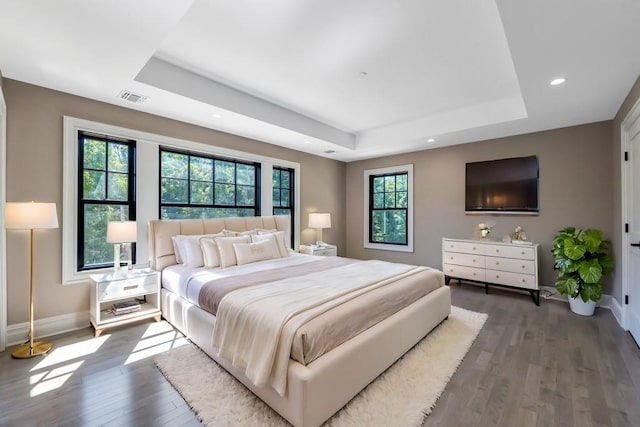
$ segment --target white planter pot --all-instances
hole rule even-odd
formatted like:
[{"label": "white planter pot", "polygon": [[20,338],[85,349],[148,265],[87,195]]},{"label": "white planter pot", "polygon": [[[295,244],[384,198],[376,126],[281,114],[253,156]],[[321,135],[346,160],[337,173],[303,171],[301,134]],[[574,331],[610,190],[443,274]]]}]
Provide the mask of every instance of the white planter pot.
[{"label": "white planter pot", "polygon": [[570,296],[568,296],[569,303],[571,311],[579,315],[586,316],[593,316],[596,306],[596,302],[590,300],[585,303],[579,295],[577,298],[573,298]]}]

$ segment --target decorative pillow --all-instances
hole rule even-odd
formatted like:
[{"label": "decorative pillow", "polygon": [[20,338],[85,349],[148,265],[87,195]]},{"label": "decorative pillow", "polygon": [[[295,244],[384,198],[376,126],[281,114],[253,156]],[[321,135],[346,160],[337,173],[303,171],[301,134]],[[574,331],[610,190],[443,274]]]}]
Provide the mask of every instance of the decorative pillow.
[{"label": "decorative pillow", "polygon": [[202,267],[204,264],[203,252],[200,246],[200,239],[205,238],[213,238],[221,236],[223,234],[209,234],[207,235],[179,235],[175,236],[181,258],[185,266],[190,267]]},{"label": "decorative pillow", "polygon": [[209,268],[214,268],[220,266],[220,257],[219,250],[214,238],[201,238],[200,241],[200,245],[203,255],[204,267]]},{"label": "decorative pillow", "polygon": [[173,236],[171,237],[174,250],[174,254],[176,259],[177,264],[181,264],[184,262],[183,261],[180,254],[180,248],[178,242],[177,236]]},{"label": "decorative pillow", "polygon": [[224,237],[232,237],[250,235],[258,234],[258,229],[254,229],[250,230],[242,231],[241,232],[229,230],[224,229],[223,231],[222,229],[222,233],[224,233]]},{"label": "decorative pillow", "polygon": [[264,230],[258,229],[259,234],[256,236],[258,237],[271,235],[275,237],[281,257],[287,257],[290,255],[287,246],[285,236],[285,231],[269,230]]},{"label": "decorative pillow", "polygon": [[267,239],[267,240],[251,243],[236,243],[232,245],[234,249],[237,261],[237,265],[241,265],[269,259],[281,258],[280,257],[279,251],[275,240]]},{"label": "decorative pillow", "polygon": [[233,244],[240,243],[251,243],[251,236],[238,236],[236,237],[216,237],[215,241],[218,247],[220,258],[220,267],[224,268],[238,264],[237,261]]}]

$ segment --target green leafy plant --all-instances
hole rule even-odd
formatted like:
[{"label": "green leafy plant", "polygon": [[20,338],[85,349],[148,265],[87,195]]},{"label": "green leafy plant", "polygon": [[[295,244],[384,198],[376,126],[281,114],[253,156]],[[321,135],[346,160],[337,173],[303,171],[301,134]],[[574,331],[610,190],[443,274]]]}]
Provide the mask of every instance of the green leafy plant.
[{"label": "green leafy plant", "polygon": [[554,236],[552,251],[555,263],[554,269],[559,270],[555,284],[556,289],[562,294],[566,294],[574,298],[581,297],[584,302],[590,301],[598,301],[601,297],[603,289],[602,282],[602,277],[611,273],[614,268],[614,263],[609,251],[609,242],[603,239],[602,231],[594,229],[587,229],[583,230],[572,227],[568,227],[561,230]]}]

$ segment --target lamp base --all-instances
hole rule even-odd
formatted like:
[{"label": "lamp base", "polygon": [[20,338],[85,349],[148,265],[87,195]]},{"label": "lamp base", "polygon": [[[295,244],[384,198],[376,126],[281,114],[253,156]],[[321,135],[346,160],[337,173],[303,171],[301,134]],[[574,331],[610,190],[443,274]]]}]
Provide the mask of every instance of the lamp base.
[{"label": "lamp base", "polygon": [[11,354],[12,357],[18,359],[25,359],[37,356],[41,356],[46,354],[50,351],[52,347],[52,343],[46,342],[41,341],[39,342],[34,342],[32,351],[29,342],[23,344],[16,347]]}]

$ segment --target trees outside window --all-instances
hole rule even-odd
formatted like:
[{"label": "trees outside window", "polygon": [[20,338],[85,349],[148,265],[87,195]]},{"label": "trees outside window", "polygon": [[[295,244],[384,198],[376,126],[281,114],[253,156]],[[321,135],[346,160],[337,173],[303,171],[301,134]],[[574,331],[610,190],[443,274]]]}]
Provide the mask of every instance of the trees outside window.
[{"label": "trees outside window", "polygon": [[79,157],[78,195],[77,265],[78,271],[113,266],[113,245],[105,241],[108,221],[135,220],[135,141],[78,131],[78,153]]},{"label": "trees outside window", "polygon": [[198,154],[177,151],[161,148],[160,153],[160,219],[207,218],[237,216],[260,216],[259,191],[260,165]]}]

